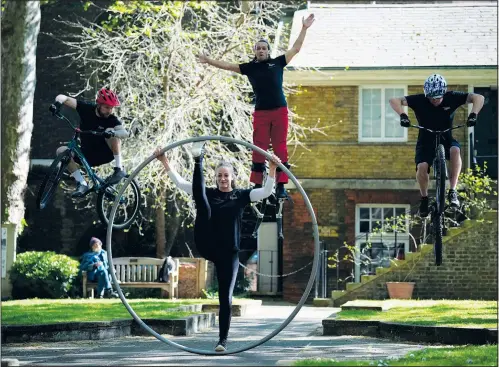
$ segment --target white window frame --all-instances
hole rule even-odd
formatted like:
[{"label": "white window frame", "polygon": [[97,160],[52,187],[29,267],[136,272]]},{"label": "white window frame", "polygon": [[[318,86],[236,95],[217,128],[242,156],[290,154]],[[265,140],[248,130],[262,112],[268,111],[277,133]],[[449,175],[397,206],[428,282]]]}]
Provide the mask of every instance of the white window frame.
[{"label": "white window frame", "polygon": [[[408,85],[391,85],[360,85],[358,89],[358,142],[378,142],[382,143],[389,142],[407,142],[408,138],[408,129],[404,129],[404,136],[400,138],[394,138],[392,137],[388,138],[384,137],[378,138],[366,138],[362,136],[363,107],[362,98],[362,89],[381,89],[382,93],[381,100],[384,100],[385,93],[385,89],[399,88],[404,90],[404,96],[408,95]],[[382,105],[381,112],[381,130],[384,135],[385,129],[385,109]],[[407,115],[408,112],[408,107],[403,105],[404,111]]]},{"label": "white window frame", "polygon": [[[365,232],[360,232],[360,208],[403,208],[408,214],[410,211],[410,204],[392,204],[370,203],[368,204],[357,204],[355,211],[355,234],[356,242],[355,240],[354,269],[354,279],[356,283],[360,282],[360,251],[361,244],[366,242]],[[406,218],[407,233],[397,233],[397,242],[404,243],[404,252],[406,255],[409,251],[410,236],[409,233],[409,219]],[[395,240],[395,233],[386,233],[368,235],[368,240],[375,242],[386,240]]]}]

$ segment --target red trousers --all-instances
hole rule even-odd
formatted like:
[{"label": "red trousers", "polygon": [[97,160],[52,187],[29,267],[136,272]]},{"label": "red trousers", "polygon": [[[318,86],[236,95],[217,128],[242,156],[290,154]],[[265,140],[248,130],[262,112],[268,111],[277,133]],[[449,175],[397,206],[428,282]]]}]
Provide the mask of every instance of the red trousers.
[{"label": "red trousers", "polygon": [[[287,137],[288,129],[288,107],[281,107],[273,110],[255,110],[253,114],[253,144],[266,151],[268,150],[271,142],[274,154],[278,156],[283,164],[288,167]],[[253,151],[252,159],[253,163],[250,181],[256,184],[262,184],[266,158],[257,152]],[[278,169],[276,180],[277,183],[288,183],[288,176]]]}]

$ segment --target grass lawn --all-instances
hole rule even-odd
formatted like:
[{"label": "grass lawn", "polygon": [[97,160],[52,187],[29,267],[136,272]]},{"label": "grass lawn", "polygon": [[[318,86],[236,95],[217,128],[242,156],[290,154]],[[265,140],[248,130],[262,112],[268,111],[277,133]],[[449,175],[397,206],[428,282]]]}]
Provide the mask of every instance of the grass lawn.
[{"label": "grass lawn", "polygon": [[498,356],[497,345],[488,345],[486,346],[460,346],[449,348],[427,348],[409,353],[401,358],[390,358],[381,360],[377,359],[360,361],[356,360],[349,360],[339,361],[327,359],[315,359],[303,360],[295,362],[294,366],[498,366]]},{"label": "grass lawn", "polygon": [[[102,321],[118,319],[130,319],[132,318],[123,304],[120,299],[62,299],[58,300],[48,299],[31,299],[29,300],[7,301],[2,303],[2,313],[1,320],[3,325],[20,325],[41,324],[65,322],[80,321]],[[127,301],[141,318],[178,318],[193,314],[192,312],[180,312],[172,310],[182,305],[197,303],[212,303],[202,299],[180,300],[158,299],[132,299]]]},{"label": "grass lawn", "polygon": [[342,311],[337,314],[337,320],[366,320],[396,322],[408,324],[449,326],[458,327],[498,328],[497,314],[498,312],[497,301],[453,300],[393,300],[379,301],[357,300],[346,303],[349,305],[380,305],[386,308],[386,311],[357,310],[346,310]]}]

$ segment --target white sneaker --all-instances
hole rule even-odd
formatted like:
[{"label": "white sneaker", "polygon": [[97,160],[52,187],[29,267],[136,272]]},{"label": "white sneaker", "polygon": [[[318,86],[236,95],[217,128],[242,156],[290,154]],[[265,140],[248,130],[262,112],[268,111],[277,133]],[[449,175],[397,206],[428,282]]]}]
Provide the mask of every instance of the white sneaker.
[{"label": "white sneaker", "polygon": [[220,340],[217,345],[215,349],[216,352],[223,352],[227,350],[227,341],[226,339],[224,340]]},{"label": "white sneaker", "polygon": [[194,158],[201,157],[204,153],[204,147],[205,141],[198,141],[200,142],[196,142],[192,143],[191,152]]}]

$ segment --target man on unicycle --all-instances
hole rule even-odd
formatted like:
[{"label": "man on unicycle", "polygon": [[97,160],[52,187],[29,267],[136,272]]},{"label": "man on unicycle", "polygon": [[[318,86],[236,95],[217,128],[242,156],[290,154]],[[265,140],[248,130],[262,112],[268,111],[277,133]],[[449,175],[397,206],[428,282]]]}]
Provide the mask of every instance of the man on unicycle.
[{"label": "man on unicycle", "polygon": [[[411,127],[410,121],[402,106],[408,106],[413,110],[420,126],[429,129],[439,131],[451,128],[456,110],[463,104],[473,103],[472,110],[467,120],[467,127],[475,126],[477,119],[477,115],[483,106],[484,102],[484,96],[478,94],[454,91],[447,91],[447,83],[443,76],[436,74],[431,74],[424,83],[424,94],[419,94],[402,97],[393,98],[389,100],[391,106],[400,116],[400,123],[402,127]],[[416,177],[420,188],[421,198],[419,210],[420,217],[425,217],[429,215],[428,194],[429,174],[435,155],[434,136],[427,131],[420,129],[415,151]],[[448,197],[451,207],[457,208],[460,204],[456,190],[462,163],[459,142],[451,136],[453,132],[449,131],[441,136],[445,151],[445,158],[450,161],[450,186]]]}]

